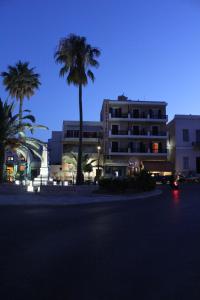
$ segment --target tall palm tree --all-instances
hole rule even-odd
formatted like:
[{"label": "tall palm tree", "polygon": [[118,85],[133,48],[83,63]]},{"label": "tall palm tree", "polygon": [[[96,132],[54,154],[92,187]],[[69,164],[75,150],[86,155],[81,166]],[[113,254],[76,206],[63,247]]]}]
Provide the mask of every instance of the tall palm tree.
[{"label": "tall palm tree", "polygon": [[80,122],[79,133],[79,145],[78,154],[77,173],[76,184],[82,184],[84,179],[83,180],[82,167],[82,135],[83,121],[82,98],[82,87],[87,85],[89,77],[93,82],[95,79],[94,75],[90,68],[91,67],[98,67],[99,65],[98,61],[95,59],[100,55],[100,51],[96,48],[87,43],[86,38],[72,34],[69,35],[69,36],[60,40],[59,44],[55,53],[55,58],[56,62],[62,65],[60,72],[60,76],[63,77],[66,75],[67,82],[69,85],[72,84],[78,87],[79,91],[79,118]]},{"label": "tall palm tree", "polygon": [[[35,119],[32,115],[25,115],[22,119],[19,125],[19,114],[13,115],[13,110],[14,106],[13,103],[9,104],[5,101],[4,104],[0,98],[0,184],[3,180],[4,170],[5,154],[7,150],[15,151],[17,154],[21,154],[25,156],[29,151],[41,158],[41,147],[44,143],[39,140],[30,137],[26,137],[24,131],[29,130],[33,131],[33,129],[38,125],[34,125]],[[41,125],[38,127],[42,127]]]},{"label": "tall palm tree", "polygon": [[34,68],[29,68],[29,63],[27,62],[22,63],[24,62],[18,61],[15,66],[8,66],[8,72],[2,72],[1,75],[3,78],[3,84],[5,85],[6,91],[8,91],[10,96],[19,100],[19,123],[23,122],[22,121],[23,113],[23,102],[25,97],[29,98],[34,95],[36,89],[38,89],[40,84],[41,84],[39,80],[39,74],[35,73],[34,72]]}]

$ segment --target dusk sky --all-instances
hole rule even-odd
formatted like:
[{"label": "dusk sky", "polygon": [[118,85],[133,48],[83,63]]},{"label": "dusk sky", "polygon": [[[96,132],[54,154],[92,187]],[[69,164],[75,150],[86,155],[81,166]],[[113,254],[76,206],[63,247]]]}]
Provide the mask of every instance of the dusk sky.
[{"label": "dusk sky", "polygon": [[[131,100],[165,100],[168,104],[167,110],[170,120],[175,114],[200,114],[200,1],[196,0],[81,0],[74,1],[62,0],[0,0],[0,71],[6,71],[8,65],[14,65],[18,60],[29,61],[31,66],[35,67],[36,72],[40,73],[42,85],[31,100],[24,100],[24,108],[29,108],[36,117],[38,123],[46,125],[51,129],[47,132],[37,130],[35,136],[45,140],[49,138],[52,130],[61,130],[63,120],[78,120],[78,91],[76,87],[66,85],[65,79],[59,77],[59,70],[60,66],[55,64],[54,53],[60,38],[64,37],[71,33],[86,36],[88,43],[99,48],[102,53],[100,59],[100,67],[94,70],[96,78],[94,84],[90,82],[88,86],[83,90],[84,120],[99,120],[102,102],[104,98],[115,99],[123,92]],[[0,97],[4,100],[7,96],[1,81],[0,86]]]}]

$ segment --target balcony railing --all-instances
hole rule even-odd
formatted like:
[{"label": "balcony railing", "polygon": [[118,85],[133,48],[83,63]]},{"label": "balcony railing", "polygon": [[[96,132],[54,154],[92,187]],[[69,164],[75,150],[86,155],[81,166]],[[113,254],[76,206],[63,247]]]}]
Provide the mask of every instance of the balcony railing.
[{"label": "balcony railing", "polygon": [[111,148],[111,152],[114,153],[137,153],[146,154],[144,153],[149,154],[167,154],[167,149],[161,149],[157,151],[150,149],[133,148],[119,148],[117,149]]},{"label": "balcony railing", "polygon": [[148,131],[142,130],[139,131],[135,130],[131,130],[131,135],[142,136],[147,136],[148,135]]},{"label": "balcony railing", "polygon": [[129,117],[128,113],[111,113],[111,118],[128,118]]},{"label": "balcony railing", "polygon": [[153,136],[167,136],[167,133],[163,131],[158,131],[160,132],[150,132],[150,135]]},{"label": "balcony railing", "polygon": [[112,147],[111,152],[118,153],[118,152],[123,153],[128,153],[128,148],[117,148],[119,149],[115,148],[113,148]]},{"label": "balcony railing", "polygon": [[111,129],[110,134],[110,135],[115,136],[143,136],[148,137],[146,136],[161,137],[167,137],[167,133],[163,131],[156,132],[143,130],[138,130],[140,131],[134,130],[124,130],[112,131]]},{"label": "balcony railing", "polygon": [[128,130],[119,130],[117,131],[111,131],[111,135],[128,135]]},{"label": "balcony railing", "polygon": [[[101,138],[102,136],[102,134],[101,133],[93,132],[83,132],[83,138]],[[64,136],[66,138],[79,138],[79,132],[66,132]]]},{"label": "balcony railing", "polygon": [[150,119],[154,120],[155,119],[164,120],[168,118],[168,116],[164,114],[147,114],[143,113],[139,114],[127,113],[115,113],[111,112],[110,114],[111,118],[123,118],[128,119],[126,118],[137,119]]}]

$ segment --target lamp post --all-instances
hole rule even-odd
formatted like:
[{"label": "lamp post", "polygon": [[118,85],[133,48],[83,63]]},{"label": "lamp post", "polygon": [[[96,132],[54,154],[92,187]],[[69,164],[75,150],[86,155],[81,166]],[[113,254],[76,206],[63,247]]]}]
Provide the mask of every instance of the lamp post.
[{"label": "lamp post", "polygon": [[99,144],[97,147],[98,156],[97,169],[97,180],[98,182],[100,175],[99,177],[100,173],[99,175],[100,167],[100,153],[101,147]]}]

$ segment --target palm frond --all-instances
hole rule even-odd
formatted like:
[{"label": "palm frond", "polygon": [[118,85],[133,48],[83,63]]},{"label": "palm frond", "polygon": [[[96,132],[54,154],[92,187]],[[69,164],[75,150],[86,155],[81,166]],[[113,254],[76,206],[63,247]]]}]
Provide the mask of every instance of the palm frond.
[{"label": "palm frond", "polygon": [[92,72],[87,68],[92,67],[98,67],[99,64],[96,58],[100,56],[100,49],[93,47],[89,44],[88,45],[85,37],[84,37],[73,34],[70,34],[68,37],[60,39],[59,43],[55,52],[54,56],[56,63],[63,65],[60,70],[60,76],[66,76],[66,80],[69,85],[73,83],[76,87],[80,84],[87,85],[89,77],[93,82],[95,78]]}]

